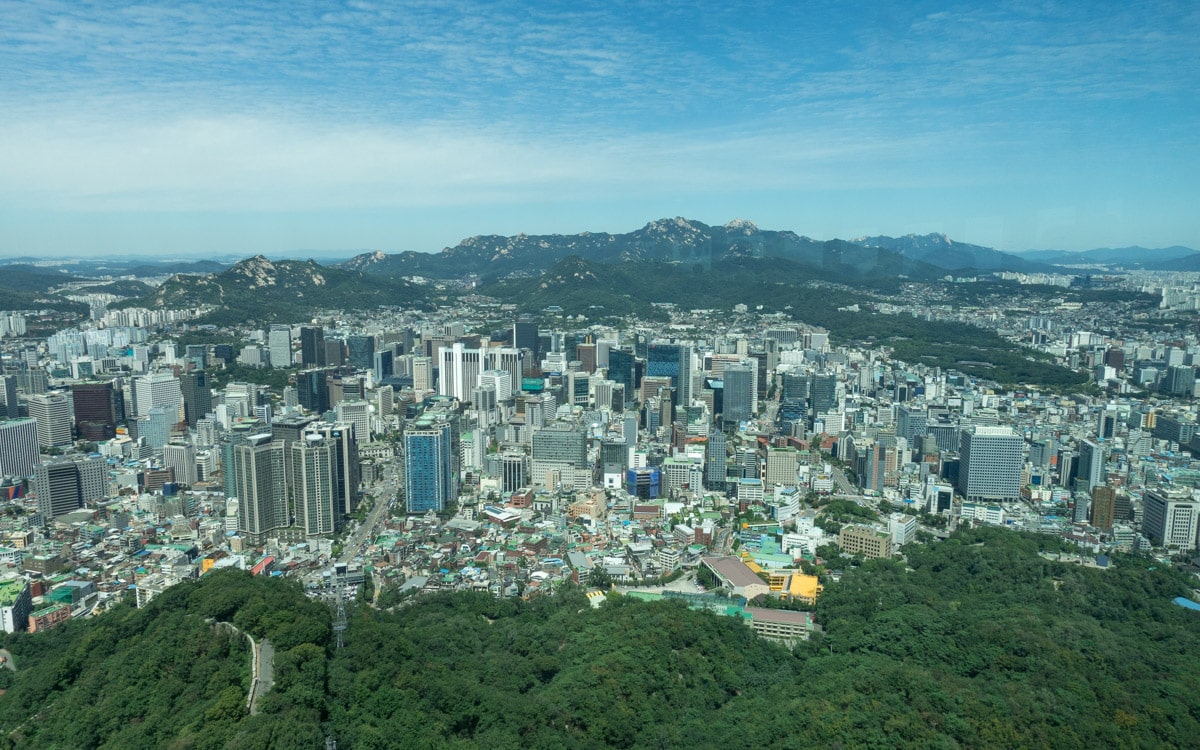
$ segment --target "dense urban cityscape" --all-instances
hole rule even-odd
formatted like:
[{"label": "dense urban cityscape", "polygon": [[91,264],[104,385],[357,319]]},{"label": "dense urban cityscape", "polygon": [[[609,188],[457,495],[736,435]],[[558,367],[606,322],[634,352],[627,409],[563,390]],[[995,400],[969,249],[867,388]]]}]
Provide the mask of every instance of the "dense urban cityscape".
[{"label": "dense urban cityscape", "polygon": [[[763,304],[751,296],[724,309],[654,301],[649,317],[616,314],[578,290],[603,283],[570,256],[540,276],[544,296],[511,300],[488,295],[502,280],[405,278],[404,283],[439,292],[404,303],[315,310],[289,322],[230,322],[229,285],[242,282],[269,309],[275,293],[303,298],[288,261],[243,260],[216,275],[78,278],[45,288],[57,307],[4,311],[0,468],[6,505],[0,526],[3,630],[41,633],[125,607],[149,608],[167,591],[219,578],[226,569],[292,582],[327,611],[334,655],[364,632],[351,615],[361,607],[396,612],[448,592],[531,602],[582,590],[594,609],[619,598],[667,602],[732,621],[766,641],[797,649],[814,638],[833,643],[825,599],[849,596],[845,575],[880,579],[868,561],[898,559],[916,566],[923,547],[939,547],[975,528],[1036,537],[1044,560],[1098,571],[1139,560],[1192,575],[1198,540],[1196,397],[1200,342],[1182,325],[1200,297],[1191,274],[1056,267],[1054,273],[996,273],[857,288],[817,280]],[[258,631],[247,706],[273,694],[276,640]],[[161,302],[168,287],[221,288],[209,305],[175,308]],[[833,316],[833,331],[800,318],[804,311]],[[338,272],[302,266],[316,288]],[[53,261],[22,272],[63,273]],[[1198,606],[1180,595],[1177,608]]]}]

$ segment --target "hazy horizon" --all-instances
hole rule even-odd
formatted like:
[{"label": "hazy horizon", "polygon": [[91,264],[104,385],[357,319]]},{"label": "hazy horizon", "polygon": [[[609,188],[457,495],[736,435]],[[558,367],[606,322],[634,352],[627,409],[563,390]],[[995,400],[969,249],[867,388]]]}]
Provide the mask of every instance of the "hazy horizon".
[{"label": "hazy horizon", "polygon": [[1199,7],[1183,1],[1147,5],[1008,2],[989,8],[970,3],[771,4],[750,9],[709,2],[638,4],[587,9],[570,3],[462,2],[394,7],[355,0],[285,8],[219,1],[187,6],[156,2],[114,9],[63,2],[7,1],[0,36],[0,144],[0,256],[344,254],[347,248],[436,252],[469,236],[631,231],[656,218],[682,216],[717,225],[737,217],[822,239],[934,233],[1001,250],[1200,246],[1197,129],[1200,119]]}]

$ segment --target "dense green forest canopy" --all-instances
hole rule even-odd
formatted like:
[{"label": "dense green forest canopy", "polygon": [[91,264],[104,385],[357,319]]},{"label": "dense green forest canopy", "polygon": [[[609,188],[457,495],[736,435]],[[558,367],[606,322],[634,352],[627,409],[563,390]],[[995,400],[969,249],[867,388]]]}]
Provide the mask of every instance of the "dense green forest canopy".
[{"label": "dense green forest canopy", "polygon": [[[287,583],[223,574],[169,590],[144,611],[126,609],[42,635],[7,638],[21,668],[0,704],[0,727],[9,743],[65,747],[320,747],[328,735],[342,748],[862,747],[997,748],[1193,747],[1200,727],[1200,618],[1170,603],[1188,590],[1189,580],[1144,558],[1118,558],[1106,571],[1058,562],[1039,555],[1039,548],[1057,541],[1000,530],[963,530],[943,543],[905,547],[907,560],[870,560],[827,587],[816,608],[824,632],[792,651],[756,638],[745,624],[667,601],[648,603],[614,596],[596,610],[575,586],[526,602],[463,593],[421,597],[384,612],[361,606],[351,611],[345,649],[330,649],[328,611]],[[276,687],[258,716],[245,717],[246,647],[205,623],[206,616],[226,620],[278,644]]]}]

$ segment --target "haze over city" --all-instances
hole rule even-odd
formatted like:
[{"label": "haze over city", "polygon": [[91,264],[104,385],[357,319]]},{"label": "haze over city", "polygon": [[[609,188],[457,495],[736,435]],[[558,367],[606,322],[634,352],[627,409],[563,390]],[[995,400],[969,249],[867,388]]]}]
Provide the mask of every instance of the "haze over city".
[{"label": "haze over city", "polygon": [[472,234],[626,232],[658,217],[683,215],[718,225],[736,217],[821,238],[934,232],[1001,249],[1200,245],[1195,221],[1200,17],[1194,3],[963,3],[769,4],[755,9],[707,1],[580,8],[574,3],[320,4],[304,7],[150,3],[127,7],[61,2],[4,2],[0,44],[0,255],[257,253],[438,250]]}]

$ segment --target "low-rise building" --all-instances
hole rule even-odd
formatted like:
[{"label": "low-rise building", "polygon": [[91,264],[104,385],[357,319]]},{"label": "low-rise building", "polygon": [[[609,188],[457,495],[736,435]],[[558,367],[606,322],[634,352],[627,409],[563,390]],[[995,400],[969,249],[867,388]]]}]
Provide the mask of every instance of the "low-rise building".
[{"label": "low-rise building", "polygon": [[861,554],[865,557],[870,558],[891,557],[893,549],[892,540],[890,535],[866,526],[856,525],[850,525],[842,528],[839,533],[839,545],[846,554]]}]

